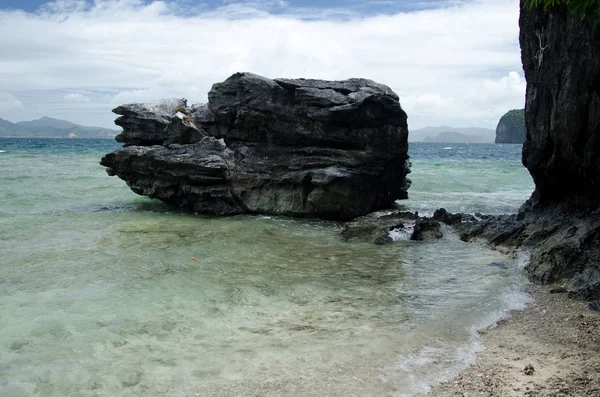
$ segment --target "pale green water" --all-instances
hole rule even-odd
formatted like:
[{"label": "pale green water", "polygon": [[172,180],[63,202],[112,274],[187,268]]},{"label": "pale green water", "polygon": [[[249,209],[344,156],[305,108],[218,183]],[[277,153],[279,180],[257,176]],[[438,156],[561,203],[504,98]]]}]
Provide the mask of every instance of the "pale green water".
[{"label": "pale green water", "polygon": [[[46,141],[0,140],[0,234],[0,396],[401,396],[410,395],[462,368],[479,348],[474,330],[492,323],[510,308],[521,307],[527,298],[521,293],[523,281],[516,261],[475,245],[465,244],[449,233],[438,244],[401,241],[382,247],[339,240],[337,223],[248,216],[218,218],[189,215],[131,193],[122,181],[108,177],[97,163],[102,154],[117,146],[105,141]],[[505,207],[515,210],[531,191],[531,181],[522,168],[517,170],[514,150],[483,147],[475,153],[501,153],[501,160],[473,159],[462,153],[467,169],[436,146],[414,147],[413,198],[404,206],[427,213],[446,201],[448,210],[470,209],[501,213]],[[493,261],[507,263],[508,269],[486,266]],[[493,179],[507,181],[500,192],[494,186]]]}]

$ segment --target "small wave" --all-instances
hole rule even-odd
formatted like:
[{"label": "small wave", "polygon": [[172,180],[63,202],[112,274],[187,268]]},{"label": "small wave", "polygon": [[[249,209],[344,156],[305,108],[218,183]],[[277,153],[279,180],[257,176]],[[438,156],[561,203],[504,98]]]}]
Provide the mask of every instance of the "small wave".
[{"label": "small wave", "polygon": [[71,211],[79,213],[114,213],[135,211],[139,206],[131,202],[126,204],[116,204],[100,205],[96,204],[85,206],[79,206],[71,209]]},{"label": "small wave", "polygon": [[412,225],[407,225],[403,228],[396,228],[389,231],[389,236],[392,240],[393,241],[406,241],[410,240],[410,236],[412,235],[414,228],[414,224]]},{"label": "small wave", "polygon": [[0,153],[4,153],[7,151],[3,150],[0,150]]},{"label": "small wave", "polygon": [[367,215],[368,217],[379,218],[383,217],[384,216],[390,215],[394,213],[394,211],[386,210],[382,210],[384,211],[376,211]]},{"label": "small wave", "polygon": [[530,255],[531,257],[530,251],[522,250],[520,250],[517,255],[517,268],[520,270],[524,270],[527,265],[529,264],[530,260]]},{"label": "small wave", "polygon": [[451,380],[475,362],[479,353],[485,348],[479,334],[479,330],[496,326],[498,321],[508,318],[512,310],[523,310],[531,301],[531,297],[523,291],[517,290],[508,290],[499,297],[500,307],[490,312],[490,314],[472,326],[468,327],[468,340],[457,346],[450,345],[441,347],[426,346],[403,358],[394,368],[401,373],[403,377],[411,380],[411,390],[412,394],[429,392],[434,385]]},{"label": "small wave", "polygon": [[443,147],[442,150],[450,150],[454,148],[452,147],[448,147],[450,146],[446,147]]}]

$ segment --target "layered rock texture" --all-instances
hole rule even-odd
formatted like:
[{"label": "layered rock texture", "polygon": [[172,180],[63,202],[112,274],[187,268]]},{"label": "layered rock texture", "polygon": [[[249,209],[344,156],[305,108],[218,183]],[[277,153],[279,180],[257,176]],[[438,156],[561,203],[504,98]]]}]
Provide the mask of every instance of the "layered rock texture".
[{"label": "layered rock texture", "polygon": [[525,140],[525,130],[524,109],[515,109],[508,112],[502,116],[497,125],[495,143],[522,144]]},{"label": "layered rock texture", "polygon": [[380,209],[392,207],[395,200],[407,198],[409,165],[407,151],[407,115],[402,109],[397,95],[388,87],[366,79],[351,79],[344,81],[330,81],[299,79],[269,79],[249,73],[238,73],[211,88],[208,104],[188,106],[185,100],[162,101],[158,104],[132,104],[118,107],[113,111],[121,116],[114,122],[123,128],[123,133],[115,139],[126,144],[124,148],[107,155],[101,161],[110,175],[116,175],[125,180],[134,192],[188,208],[196,212],[220,214],[254,213],[318,217],[327,219],[346,220]]}]

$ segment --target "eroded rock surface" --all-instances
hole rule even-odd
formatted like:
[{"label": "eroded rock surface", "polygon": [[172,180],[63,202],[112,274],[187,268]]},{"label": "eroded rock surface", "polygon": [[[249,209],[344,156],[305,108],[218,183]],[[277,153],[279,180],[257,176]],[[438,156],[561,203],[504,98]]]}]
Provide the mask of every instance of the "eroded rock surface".
[{"label": "eroded rock surface", "polygon": [[402,109],[397,95],[388,87],[365,79],[334,81],[299,79],[269,79],[249,73],[238,73],[211,88],[208,104],[188,106],[185,100],[170,100],[155,104],[135,104],[119,106],[113,111],[121,116],[114,122],[125,130],[116,139],[125,143],[125,147],[104,157],[101,162],[109,174],[119,176],[137,193],[189,208],[197,212],[221,214],[254,213],[318,217],[327,219],[346,220],[380,209],[391,208],[395,200],[407,198],[409,165],[407,150],[407,115]]}]

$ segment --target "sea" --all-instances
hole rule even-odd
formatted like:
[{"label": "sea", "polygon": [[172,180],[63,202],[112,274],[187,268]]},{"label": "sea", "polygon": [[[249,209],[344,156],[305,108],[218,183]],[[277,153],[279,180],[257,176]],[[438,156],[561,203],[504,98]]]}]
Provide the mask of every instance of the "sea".
[{"label": "sea", "polygon": [[[511,257],[477,244],[463,242],[447,228],[441,241],[416,242],[399,232],[392,243],[382,246],[341,240],[338,222],[268,216],[220,217],[192,214],[131,192],[122,180],[107,175],[99,162],[102,155],[121,147],[111,140],[2,138],[0,142],[0,397],[132,396],[414,396],[441,381],[448,380],[472,363],[483,348],[478,331],[493,325],[512,310],[523,308],[531,299],[524,293],[526,253]],[[516,212],[533,190],[532,178],[521,164],[521,145],[410,143],[412,165],[410,199],[398,203],[400,208],[428,215],[441,206],[452,212],[499,214]]]}]

